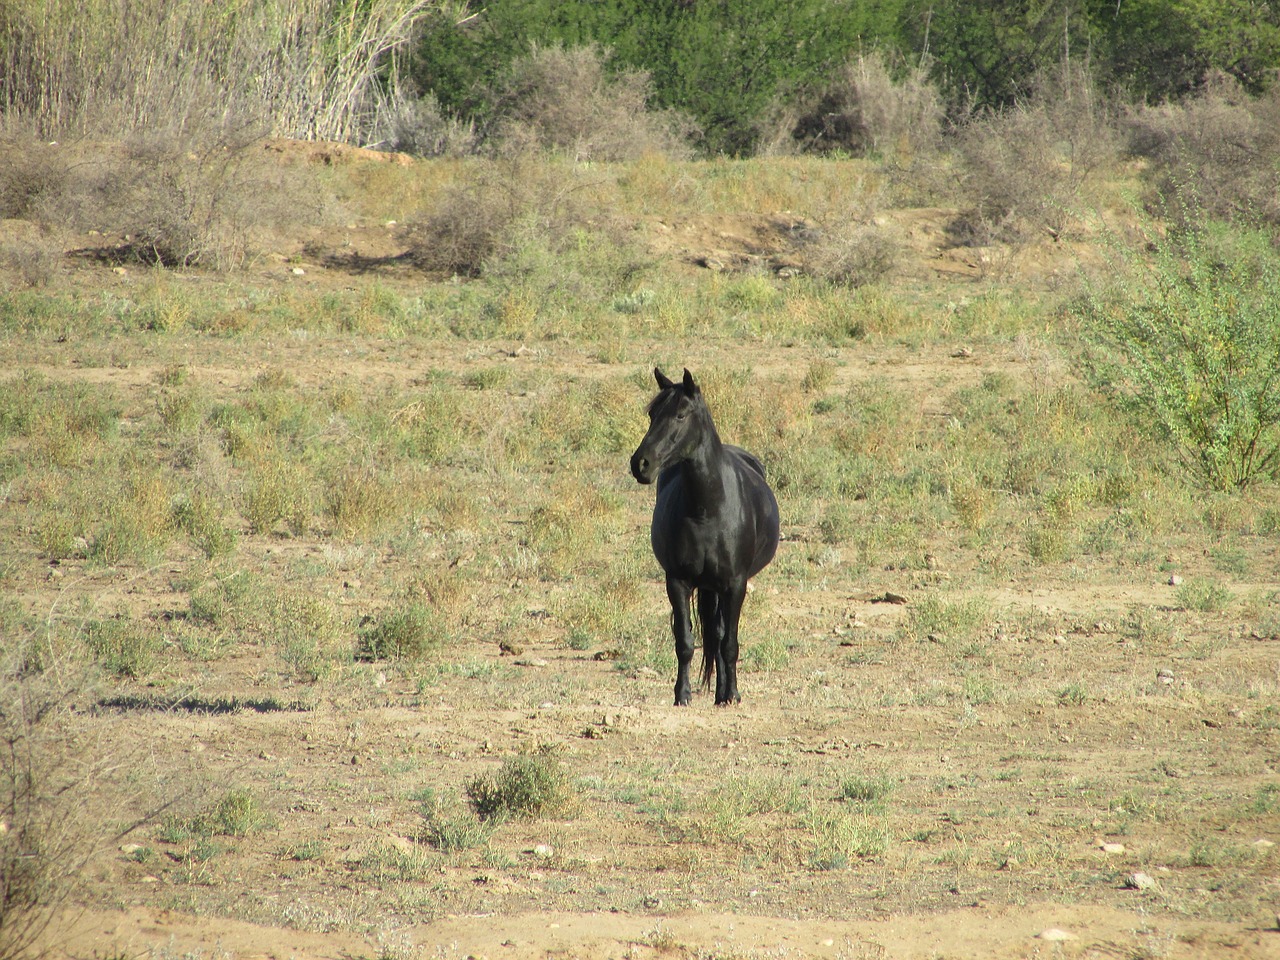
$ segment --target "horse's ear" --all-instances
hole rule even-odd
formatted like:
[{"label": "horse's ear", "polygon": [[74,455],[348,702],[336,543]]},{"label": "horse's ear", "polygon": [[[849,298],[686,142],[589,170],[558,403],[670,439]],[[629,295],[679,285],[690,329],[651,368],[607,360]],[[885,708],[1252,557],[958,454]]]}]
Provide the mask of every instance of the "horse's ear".
[{"label": "horse's ear", "polygon": [[685,368],[683,374],[683,387],[686,393],[690,396],[694,396],[698,394],[700,390],[689,370]]},{"label": "horse's ear", "polygon": [[654,376],[660,390],[664,390],[674,385],[673,381],[666,377],[660,369],[656,367],[654,369]]}]

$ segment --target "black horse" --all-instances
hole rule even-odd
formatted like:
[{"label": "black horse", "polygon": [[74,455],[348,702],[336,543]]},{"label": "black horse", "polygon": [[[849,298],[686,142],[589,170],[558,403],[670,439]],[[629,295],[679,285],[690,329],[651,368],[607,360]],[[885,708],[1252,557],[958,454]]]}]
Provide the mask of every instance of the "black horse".
[{"label": "black horse", "polygon": [[727,705],[741,701],[736,682],[739,619],[749,579],[766,566],[775,555],[779,539],[779,512],[774,494],[766,483],[763,464],[742,448],[722,443],[700,389],[687,369],[680,384],[672,381],[656,368],[654,372],[660,391],[649,406],[650,428],[631,459],[631,473],[642,484],[657,482],[657,496],[651,530],[652,550],[665,572],[678,665],[674,700],[677,707],[690,704],[689,666],[694,652],[690,603],[695,591],[703,641],[703,684],[709,688],[713,674],[716,679],[716,705]]}]

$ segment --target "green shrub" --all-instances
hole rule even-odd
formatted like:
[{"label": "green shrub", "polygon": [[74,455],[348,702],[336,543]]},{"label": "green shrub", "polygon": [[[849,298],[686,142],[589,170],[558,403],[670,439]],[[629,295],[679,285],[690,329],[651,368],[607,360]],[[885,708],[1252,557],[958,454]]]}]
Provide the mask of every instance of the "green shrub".
[{"label": "green shrub", "polygon": [[1080,309],[1086,339],[1092,346],[1085,365],[1094,383],[1131,414],[1136,424],[1172,446],[1185,465],[1207,485],[1220,490],[1242,489],[1280,470],[1280,312],[1280,260],[1265,235],[1209,222],[1203,229],[1150,240],[1151,260],[1145,264],[1133,250],[1126,251],[1127,269],[1110,291],[1089,294]]},{"label": "green shrub", "polygon": [[512,818],[533,818],[562,810],[572,798],[572,788],[554,747],[543,745],[536,749],[519,753],[505,761],[495,774],[477,776],[466,783],[466,793],[473,807],[482,820],[490,821]]},{"label": "green shrub", "polygon": [[440,617],[433,608],[422,602],[414,601],[391,611],[359,635],[358,654],[367,659],[422,660],[443,645],[445,631]]}]

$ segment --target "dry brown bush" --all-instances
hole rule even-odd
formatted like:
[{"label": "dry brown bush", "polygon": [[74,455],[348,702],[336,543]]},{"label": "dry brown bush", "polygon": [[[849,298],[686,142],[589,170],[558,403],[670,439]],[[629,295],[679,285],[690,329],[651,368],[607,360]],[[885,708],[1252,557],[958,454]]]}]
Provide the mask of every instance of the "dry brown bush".
[{"label": "dry brown bush", "polygon": [[227,269],[242,267],[257,254],[264,230],[319,217],[323,197],[306,169],[287,170],[269,157],[260,126],[212,119],[203,125],[191,119],[175,127],[158,126],[109,146],[89,142],[71,143],[58,148],[65,158],[65,172],[32,194],[31,212],[42,224],[117,233],[129,238],[119,253],[147,263]]},{"label": "dry brown bush", "polygon": [[465,122],[444,112],[435,96],[429,93],[421,97],[410,97],[401,92],[392,97],[386,112],[387,135],[381,140],[394,150],[422,157],[451,157],[468,156],[477,153],[480,145],[480,135],[473,120]]},{"label": "dry brown bush", "polygon": [[567,236],[573,229],[591,225],[592,219],[579,193],[589,185],[590,174],[549,160],[533,147],[508,141],[509,152],[477,162],[470,177],[445,192],[430,214],[406,226],[409,258],[423,270],[472,277],[480,275],[486,263],[504,256],[532,232],[555,239]]},{"label": "dry brown bush", "polygon": [[79,885],[81,873],[102,838],[98,834],[101,824],[81,815],[86,793],[102,775],[106,763],[91,753],[81,754],[65,730],[70,707],[57,687],[39,675],[13,675],[14,664],[5,663],[6,673],[0,681],[0,960],[24,958],[49,928],[58,911],[70,902]]},{"label": "dry brown bush", "polygon": [[606,73],[603,54],[596,46],[564,47],[539,47],[513,64],[512,74],[496,106],[495,140],[501,143],[515,141],[565,153],[575,161],[616,161],[636,159],[649,152],[676,158],[689,156],[688,138],[693,130],[692,123],[674,112],[649,110],[650,80],[644,71],[627,71],[614,75]]},{"label": "dry brown bush", "polygon": [[803,149],[816,152],[846,151],[852,154],[905,158],[934,150],[941,135],[944,112],[942,99],[922,67],[909,68],[899,80],[895,78],[881,54],[861,55],[846,64],[814,102],[802,106],[787,126],[787,137]]},{"label": "dry brown bush", "polygon": [[1119,146],[1115,123],[1108,107],[1086,76],[1073,69],[1039,84],[1030,95],[1010,108],[980,113],[969,119],[957,132],[957,146],[963,162],[963,185],[970,207],[951,226],[952,237],[961,244],[980,246],[994,242],[1019,243],[1045,233],[1056,237],[1069,226],[1084,199],[1085,187],[1094,175],[1117,158]]},{"label": "dry brown bush", "polygon": [[1131,151],[1155,161],[1154,185],[1159,205],[1166,214],[1192,198],[1197,209],[1216,217],[1255,223],[1280,224],[1280,104],[1280,86],[1259,97],[1251,97],[1232,76],[1217,72],[1208,77],[1200,93],[1184,101],[1134,109],[1124,117]]}]

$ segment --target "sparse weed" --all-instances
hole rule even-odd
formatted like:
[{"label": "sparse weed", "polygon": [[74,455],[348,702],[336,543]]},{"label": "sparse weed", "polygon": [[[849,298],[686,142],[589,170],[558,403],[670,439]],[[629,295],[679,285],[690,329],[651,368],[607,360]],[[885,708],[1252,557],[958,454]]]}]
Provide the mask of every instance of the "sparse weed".
[{"label": "sparse weed", "polygon": [[156,629],[127,617],[119,616],[103,620],[91,620],[84,625],[85,640],[97,661],[109,671],[119,676],[134,679],[143,679],[153,672],[158,665],[163,647],[161,636]]},{"label": "sparse weed", "polygon": [[808,819],[808,829],[813,835],[813,845],[807,862],[811,869],[821,871],[846,869],[859,860],[873,860],[885,854],[890,845],[890,833],[883,821],[869,814],[822,810],[813,812]]},{"label": "sparse weed", "polygon": [[1212,581],[1197,579],[1190,579],[1178,587],[1175,597],[1179,609],[1204,613],[1220,613],[1227,609],[1235,599],[1234,595],[1231,591]]},{"label": "sparse weed", "polygon": [[918,640],[930,639],[939,641],[958,642],[975,638],[987,622],[988,612],[985,602],[980,598],[949,601],[936,594],[927,594],[909,605],[907,621],[903,628],[903,634],[907,639]]}]

